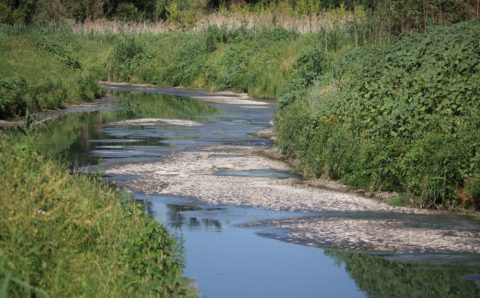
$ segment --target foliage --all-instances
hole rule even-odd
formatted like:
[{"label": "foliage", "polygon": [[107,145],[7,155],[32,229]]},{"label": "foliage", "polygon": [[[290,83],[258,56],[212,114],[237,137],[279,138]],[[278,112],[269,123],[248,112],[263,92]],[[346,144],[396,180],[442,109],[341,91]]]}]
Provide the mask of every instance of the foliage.
[{"label": "foliage", "polygon": [[116,11],[115,18],[116,18],[122,21],[140,21],[142,18],[142,14],[138,9],[133,3],[119,3],[117,7],[116,6]]},{"label": "foliage", "polygon": [[79,94],[80,98],[84,101],[91,102],[97,99],[103,98],[102,97],[106,94],[105,90],[100,87],[97,80],[99,78],[91,73],[88,73],[80,78],[79,83]]},{"label": "foliage", "polygon": [[27,92],[27,86],[25,80],[16,80],[11,78],[7,78],[0,81],[0,119],[10,118],[21,115],[25,114],[27,107],[27,103],[23,95]]},{"label": "foliage", "polygon": [[329,59],[324,52],[325,51],[315,46],[310,46],[302,50],[293,66],[293,74],[288,88],[288,92],[283,95],[279,100],[281,108],[286,107],[298,98],[304,95],[305,90],[309,87],[323,74],[324,74],[329,67]]},{"label": "foliage", "polygon": [[126,81],[130,79],[133,75],[134,68],[140,65],[144,60],[147,56],[146,50],[145,46],[134,37],[126,35],[115,46],[112,52],[109,56],[107,62],[107,67],[110,79],[113,80],[119,80]]},{"label": "foliage", "polygon": [[384,27],[389,33],[402,34],[413,28],[425,28],[426,24],[437,23],[441,24],[461,21],[471,18],[478,17],[477,4],[476,0],[463,1],[459,0],[426,0],[422,1],[410,0],[406,1],[402,0],[381,1],[375,0],[325,0],[321,1],[309,0],[300,0],[296,1],[286,0],[196,0],[96,0],[83,1],[67,0],[58,1],[36,0],[18,0],[14,1],[2,0],[0,9],[1,21],[27,24],[53,22],[58,23],[67,18],[74,19],[80,22],[93,21],[102,18],[118,19],[125,21],[147,21],[151,22],[167,20],[180,25],[180,27],[191,26],[203,16],[219,11],[224,13],[231,12],[241,15],[246,13],[259,14],[269,12],[275,15],[306,16],[315,16],[326,12],[339,19],[349,11],[356,11],[360,7],[369,14],[369,21],[373,27]]},{"label": "foliage", "polygon": [[2,169],[0,183],[2,206],[0,232],[0,279],[10,297],[30,296],[33,291],[54,296],[145,296],[182,297],[190,293],[185,280],[181,277],[183,262],[177,242],[160,226],[142,212],[142,208],[126,195],[92,177],[70,175],[67,169],[53,161],[46,160],[32,150],[33,144],[27,137],[5,136],[0,140],[0,165]]},{"label": "foliage", "polygon": [[[460,204],[461,190],[469,179],[478,177],[478,140],[480,136],[479,116],[480,88],[479,48],[480,24],[473,22],[446,27],[432,28],[426,33],[412,35],[388,47],[381,46],[365,48],[354,51],[322,77],[302,98],[280,112],[276,126],[280,136],[280,145],[287,153],[299,158],[306,172],[318,176],[326,174],[333,178],[340,178],[353,186],[407,192],[412,198],[413,204],[425,207],[451,207]],[[309,145],[299,145],[306,141]],[[329,155],[330,150],[337,154]]]},{"label": "foliage", "polygon": [[83,68],[77,58],[74,57],[72,51],[60,43],[50,40],[44,37],[33,37],[32,39],[34,44],[39,47],[52,54],[58,57],[60,61],[66,65],[71,67],[75,70]]},{"label": "foliage", "polygon": [[1,91],[1,119],[23,117],[28,109],[31,114],[43,109],[49,109],[62,108],[68,103],[84,101],[91,101],[101,96],[103,92],[98,85],[97,81],[104,76],[103,72],[98,70],[96,55],[104,55],[105,45],[98,46],[108,42],[94,43],[88,37],[83,38],[75,37],[71,31],[59,28],[46,27],[10,26],[0,25],[0,77],[2,82]]},{"label": "foliage", "polygon": [[480,178],[475,178],[468,180],[466,183],[466,191],[470,202],[468,202],[478,209],[480,209]]}]

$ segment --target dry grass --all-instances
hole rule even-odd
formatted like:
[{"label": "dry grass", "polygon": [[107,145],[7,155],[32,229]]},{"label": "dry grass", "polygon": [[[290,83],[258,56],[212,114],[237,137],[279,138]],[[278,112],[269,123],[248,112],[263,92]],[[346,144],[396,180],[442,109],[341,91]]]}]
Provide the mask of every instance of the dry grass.
[{"label": "dry grass", "polygon": [[93,33],[97,34],[142,33],[151,33],[156,34],[174,31],[183,30],[196,32],[204,30],[210,26],[225,27],[232,29],[243,27],[250,29],[272,29],[281,28],[289,30],[296,30],[302,34],[306,34],[343,28],[350,23],[353,19],[352,15],[346,14],[341,16],[327,12],[316,15],[299,15],[295,16],[271,12],[267,12],[262,14],[252,13],[221,13],[217,12],[208,15],[194,22],[193,26],[181,24],[177,22],[135,23],[128,23],[103,19],[89,22],[83,24],[70,21],[68,23],[75,33],[82,34],[86,34]]}]

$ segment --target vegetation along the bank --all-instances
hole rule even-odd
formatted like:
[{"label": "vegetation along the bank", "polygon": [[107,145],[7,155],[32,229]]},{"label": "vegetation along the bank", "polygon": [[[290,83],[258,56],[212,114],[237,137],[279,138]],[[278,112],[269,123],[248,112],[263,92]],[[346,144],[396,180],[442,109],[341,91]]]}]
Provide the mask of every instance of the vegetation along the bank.
[{"label": "vegetation along the bank", "polygon": [[302,89],[286,94],[280,102],[282,107],[276,119],[276,127],[279,134],[279,144],[284,151],[300,160],[300,168],[306,175],[315,177],[326,176],[341,180],[350,185],[377,190],[391,190],[405,193],[403,199],[422,207],[453,207],[461,204],[480,207],[480,83],[480,23],[472,22],[445,27],[432,28],[423,33],[413,34],[390,46],[376,46],[354,50],[338,62],[329,65],[327,60],[317,63],[323,72],[306,92]]},{"label": "vegetation along the bank", "polygon": [[0,168],[0,200],[2,207],[0,211],[0,297],[70,297],[77,296],[102,297],[137,296],[183,297],[192,294],[187,281],[182,277],[183,259],[179,244],[167,231],[144,213],[142,207],[135,203],[131,197],[107,185],[98,178],[92,178],[70,174],[68,169],[51,160],[46,160],[34,150],[35,146],[29,136],[5,136],[0,139]]},{"label": "vegetation along the bank", "polygon": [[[60,108],[72,103],[93,101],[105,95],[97,81],[104,80],[240,91],[257,97],[279,99],[279,111],[275,118],[279,146],[283,152],[299,161],[297,169],[307,177],[329,177],[359,188],[394,191],[402,194],[390,203],[442,208],[466,207],[480,209],[480,42],[479,1],[444,0],[404,1],[348,1],[249,1],[144,1],[3,1],[0,7],[0,120],[23,119],[30,124],[29,114],[42,110]],[[0,137],[0,214],[0,296],[183,296],[192,294],[182,274],[182,259],[179,245],[164,229],[143,213],[130,197],[92,177],[73,175],[54,158],[55,150],[40,155],[41,145],[27,130],[27,136],[10,133]],[[177,24],[180,30],[161,34],[143,34],[76,31],[74,24],[83,24],[100,19],[153,23],[159,20]],[[275,17],[269,26],[255,28],[242,22],[237,26],[208,26],[198,31],[196,11],[202,11],[199,18],[224,11],[236,14],[261,15],[266,12]],[[319,20],[329,18],[329,25],[305,32],[292,25],[287,28],[278,23],[281,16],[289,14]],[[129,110],[149,115],[160,110],[130,103]]]},{"label": "vegetation along the bank", "polygon": [[[72,114],[56,121],[49,122],[22,133],[0,135],[0,202],[3,206],[0,212],[0,297],[48,296],[129,297],[192,297],[195,293],[188,280],[182,277],[183,257],[180,243],[152,218],[144,212],[144,205],[135,202],[132,196],[102,181],[101,177],[72,174],[70,169],[60,163],[74,142],[84,133],[94,133],[99,124],[117,119],[151,117],[174,118],[189,118],[209,114],[215,110],[203,103],[187,98],[176,98],[153,94],[118,94],[125,100],[119,104],[125,109],[118,111],[109,111],[87,114]],[[67,156],[70,162],[75,164],[75,156]]]}]

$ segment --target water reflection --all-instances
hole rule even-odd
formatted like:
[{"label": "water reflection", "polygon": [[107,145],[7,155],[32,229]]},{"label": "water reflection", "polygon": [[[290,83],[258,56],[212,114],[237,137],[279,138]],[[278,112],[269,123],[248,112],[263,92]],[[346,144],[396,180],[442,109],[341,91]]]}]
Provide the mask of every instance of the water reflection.
[{"label": "water reflection", "polygon": [[222,226],[219,220],[200,216],[204,212],[208,212],[212,208],[204,208],[196,206],[190,205],[166,204],[168,219],[168,225],[176,229],[181,229],[185,227],[191,230],[194,229],[212,230],[214,231],[221,232]]},{"label": "water reflection", "polygon": [[469,256],[450,256],[446,255],[428,256],[416,256],[414,262],[408,255],[403,259],[399,257],[393,258],[364,254],[356,254],[334,251],[326,251],[326,255],[331,256],[339,263],[345,265],[345,269],[363,291],[372,297],[480,297],[480,291],[476,284],[463,276],[479,276],[472,273],[478,273],[480,268],[480,258]]},{"label": "water reflection", "polygon": [[[480,270],[480,257],[465,255],[430,255],[420,254],[408,255],[355,253],[335,250],[325,250],[284,243],[274,240],[259,238],[257,234],[266,235],[270,238],[284,239],[284,231],[263,227],[255,229],[236,228],[240,224],[262,218],[289,218],[303,216],[307,214],[288,212],[276,212],[258,208],[246,208],[229,206],[216,208],[189,203],[187,198],[164,195],[160,196],[151,196],[137,195],[138,199],[147,200],[152,216],[169,225],[173,233],[177,233],[183,237],[188,259],[187,273],[196,278],[200,284],[203,294],[207,297],[383,297],[479,297],[480,293],[475,282]],[[242,288],[233,277],[266,295],[261,296]],[[295,279],[301,279],[309,282],[295,294],[286,285],[298,286],[302,283]],[[250,277],[252,268],[263,277],[255,281]],[[284,280],[285,285],[275,284],[287,276],[296,280]],[[267,287],[280,287],[281,291]],[[280,271],[283,276],[278,276],[275,271]],[[255,264],[247,268],[244,264]],[[224,266],[217,267],[217,262]]]}]

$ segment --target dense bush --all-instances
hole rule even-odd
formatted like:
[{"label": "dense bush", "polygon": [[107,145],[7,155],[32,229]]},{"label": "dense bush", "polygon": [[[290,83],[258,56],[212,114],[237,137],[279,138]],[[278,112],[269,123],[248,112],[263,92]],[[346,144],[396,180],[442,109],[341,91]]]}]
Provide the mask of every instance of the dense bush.
[{"label": "dense bush", "polygon": [[87,74],[81,77],[79,81],[79,94],[81,99],[88,102],[91,102],[104,96],[106,92],[98,83],[98,76],[96,76],[91,73],[87,73]]},{"label": "dense bush", "polygon": [[[286,152],[299,158],[305,172],[314,176],[328,175],[333,178],[340,178],[351,185],[375,189],[404,191],[410,194],[412,202],[416,205],[427,207],[438,206],[452,206],[460,202],[461,194],[467,180],[479,177],[478,162],[480,131],[480,43],[480,23],[472,22],[446,27],[438,27],[421,34],[414,34],[388,47],[371,47],[355,51],[319,80],[309,93],[281,111],[276,121],[280,137],[280,145]],[[308,145],[298,145],[306,140]]]},{"label": "dense bush", "polygon": [[316,46],[310,46],[302,50],[293,66],[291,82],[288,87],[288,92],[283,95],[279,98],[280,106],[284,108],[290,104],[298,98],[302,97],[305,93],[306,89],[312,85],[319,77],[327,71],[330,65],[329,59],[324,51]]},{"label": "dense bush", "polygon": [[107,66],[109,78],[113,80],[127,81],[133,76],[135,68],[144,62],[147,57],[147,51],[146,47],[143,43],[132,36],[126,35],[117,43],[107,60]]},{"label": "dense bush", "polygon": [[207,58],[208,53],[207,46],[203,39],[203,35],[199,37],[190,39],[185,43],[184,48],[179,51],[175,58],[167,68],[165,80],[175,86],[181,85],[186,86],[191,85],[194,79],[198,77],[201,72],[204,68]]},{"label": "dense bush", "polygon": [[24,115],[27,109],[27,102],[25,98],[25,94],[27,93],[27,83],[23,80],[17,80],[9,78],[0,80],[0,119],[11,118],[17,116]]}]

